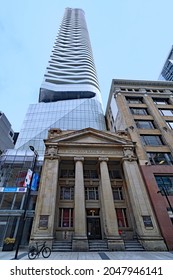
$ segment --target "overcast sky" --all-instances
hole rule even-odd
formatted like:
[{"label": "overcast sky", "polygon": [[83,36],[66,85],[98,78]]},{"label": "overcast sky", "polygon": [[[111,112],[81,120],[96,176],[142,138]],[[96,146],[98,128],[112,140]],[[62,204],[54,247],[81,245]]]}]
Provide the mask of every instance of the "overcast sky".
[{"label": "overcast sky", "polygon": [[112,79],[157,80],[163,65],[167,57],[173,43],[172,29],[173,25],[172,17],[173,11],[173,0],[106,0],[30,0],[1,0],[0,15],[0,110],[4,112],[11,123],[13,130],[19,131],[29,104],[37,103],[38,99],[39,91],[52,48],[66,7],[77,8],[81,8],[84,10],[88,28],[102,96],[104,109],[106,106]]}]

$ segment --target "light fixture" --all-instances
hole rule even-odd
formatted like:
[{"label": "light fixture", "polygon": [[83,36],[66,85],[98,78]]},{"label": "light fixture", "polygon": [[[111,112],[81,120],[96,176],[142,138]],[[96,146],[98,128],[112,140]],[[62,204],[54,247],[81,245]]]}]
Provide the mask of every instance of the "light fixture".
[{"label": "light fixture", "polygon": [[30,150],[34,152],[35,150],[36,149],[32,146],[29,146]]}]

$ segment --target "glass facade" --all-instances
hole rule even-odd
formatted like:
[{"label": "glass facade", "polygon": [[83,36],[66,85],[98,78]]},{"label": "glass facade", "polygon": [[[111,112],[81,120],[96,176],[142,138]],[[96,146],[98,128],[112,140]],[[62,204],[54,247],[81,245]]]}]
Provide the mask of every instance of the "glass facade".
[{"label": "glass facade", "polygon": [[173,46],[172,46],[168,56],[162,69],[161,73],[159,77],[159,80],[172,81],[173,81]]},{"label": "glass facade", "polygon": [[86,99],[66,100],[56,102],[46,103],[31,104],[26,115],[15,147],[16,149],[25,150],[31,145],[35,148],[40,156],[44,154],[44,144],[43,139],[47,139],[48,130],[51,128],[59,128],[63,130],[77,130],[85,128],[90,127],[100,130],[105,130],[105,121],[102,109],[102,106],[96,98]]},{"label": "glass facade", "polygon": [[40,90],[39,95],[39,104],[30,105],[22,126],[15,148],[23,150],[27,149],[30,144],[37,150],[39,156],[43,156],[44,152],[44,146],[43,139],[47,138],[49,128],[58,128],[62,130],[77,130],[89,127],[101,130],[106,130],[106,127],[101,97],[92,51],[86,23],[84,11],[80,9],[76,9],[66,8],[62,22],[57,36],[53,48]]}]

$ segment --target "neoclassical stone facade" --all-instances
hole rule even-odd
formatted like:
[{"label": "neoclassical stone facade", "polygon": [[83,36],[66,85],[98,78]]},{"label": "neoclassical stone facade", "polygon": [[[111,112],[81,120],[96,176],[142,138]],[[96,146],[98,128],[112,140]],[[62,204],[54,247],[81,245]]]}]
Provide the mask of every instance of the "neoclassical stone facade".
[{"label": "neoclassical stone facade", "polygon": [[66,240],[72,242],[72,251],[89,251],[89,240],[105,240],[109,250],[125,250],[124,241],[137,238],[146,250],[166,250],[166,247],[156,222],[155,218],[138,165],[136,157],[134,153],[134,144],[130,139],[126,132],[120,131],[116,133],[104,132],[89,128],[77,131],[62,131],[58,129],[50,129],[48,138],[45,142],[46,149],[36,208],[31,237],[31,242],[36,241],[47,240],[50,246],[56,241],[62,241]]}]

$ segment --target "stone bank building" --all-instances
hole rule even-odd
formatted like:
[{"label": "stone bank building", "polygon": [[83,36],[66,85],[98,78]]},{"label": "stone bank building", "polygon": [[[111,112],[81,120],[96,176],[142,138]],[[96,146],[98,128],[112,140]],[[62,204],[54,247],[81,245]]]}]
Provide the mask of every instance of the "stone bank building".
[{"label": "stone bank building", "polygon": [[101,131],[91,128],[87,128],[77,131],[62,131],[58,129],[50,129],[48,138],[45,142],[46,149],[33,225],[29,242],[46,240],[52,248],[69,244],[69,249],[76,251],[87,251],[92,249],[92,246],[105,246],[104,249],[113,250],[124,250],[128,241],[136,239],[145,250],[167,250],[166,246],[159,230],[148,196],[143,179],[140,172],[135,153],[135,143],[132,142],[127,132],[123,131],[112,132],[108,131]]}]

